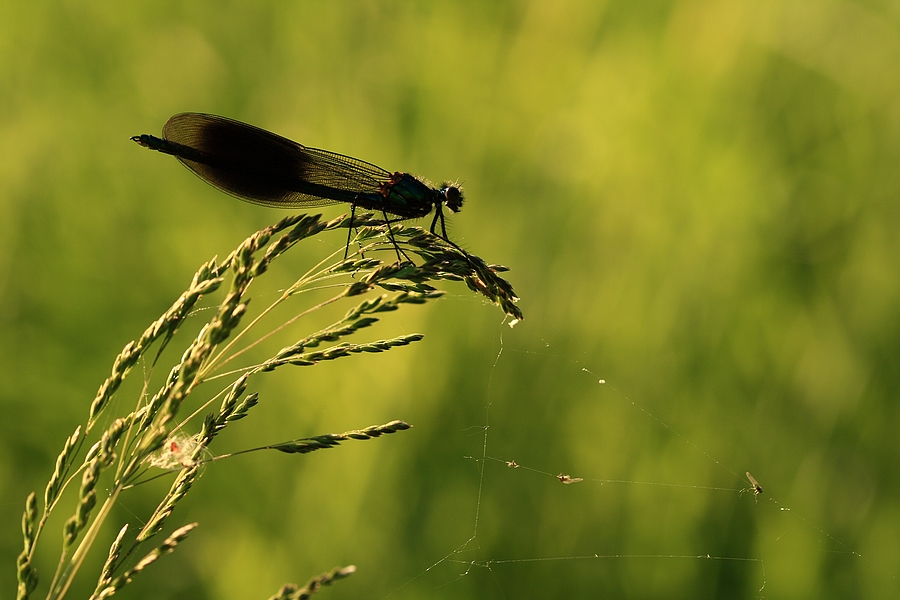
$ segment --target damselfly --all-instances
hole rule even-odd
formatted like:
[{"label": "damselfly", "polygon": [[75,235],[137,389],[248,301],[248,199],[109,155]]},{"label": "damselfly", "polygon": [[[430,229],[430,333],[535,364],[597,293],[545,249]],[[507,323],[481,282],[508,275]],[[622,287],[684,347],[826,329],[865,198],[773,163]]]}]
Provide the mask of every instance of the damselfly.
[{"label": "damselfly", "polygon": [[[390,172],[370,163],[344,155],[305,146],[265,130],[224,117],[198,113],[181,113],[170,118],[164,127],[162,138],[144,134],[130,138],[144,147],[172,155],[206,182],[231,195],[248,202],[275,208],[314,207],[343,202],[351,204],[351,217],[348,235],[348,248],[356,207],[377,211],[384,216],[392,243],[400,256],[400,250],[391,232],[389,214],[398,217],[394,222],[427,216],[434,208],[430,231],[461,251],[447,236],[443,206],[455,213],[460,210],[464,199],[462,190],[458,185],[446,183],[437,188],[409,174],[397,171]],[[439,221],[440,235],[435,230]]]}]

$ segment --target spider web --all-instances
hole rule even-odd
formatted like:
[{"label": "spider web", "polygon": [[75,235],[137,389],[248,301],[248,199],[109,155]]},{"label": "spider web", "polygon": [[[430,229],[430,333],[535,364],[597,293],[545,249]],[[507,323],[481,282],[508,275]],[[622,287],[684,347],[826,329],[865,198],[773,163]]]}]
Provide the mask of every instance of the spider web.
[{"label": "spider web", "polygon": [[[492,444],[493,436],[506,425],[492,423],[492,410],[498,400],[493,379],[499,365],[511,355],[555,355],[545,349],[507,349],[500,333],[499,347],[490,369],[483,408],[484,421],[460,433],[481,435],[479,451],[459,458],[476,466],[477,489],[472,500],[474,515],[470,535],[433,560],[416,575],[380,597],[389,598],[408,597],[410,589],[451,591],[465,579],[484,574],[492,581],[489,588],[478,586],[487,597],[510,598],[526,597],[505,583],[508,572],[539,567],[560,580],[589,576],[592,568],[604,573],[624,567],[628,571],[653,570],[663,565],[667,571],[685,571],[684,589],[707,583],[717,590],[709,597],[790,597],[795,585],[790,571],[794,566],[777,547],[788,547],[812,539],[815,550],[838,558],[807,557],[798,564],[854,561],[856,570],[875,573],[874,578],[896,585],[896,577],[806,516],[821,508],[780,501],[783,492],[767,484],[764,466],[735,465],[735,459],[719,460],[720,454],[655,414],[643,400],[637,400],[601,376],[602,370],[588,368],[569,358],[557,356],[564,364],[557,377],[581,377],[591,382],[590,401],[612,406],[626,416],[625,427],[636,424],[683,447],[676,461],[689,456],[687,471],[699,469],[695,482],[677,474],[660,479],[605,476],[600,470],[575,470],[570,461],[561,462],[521,459],[508,444]],[[507,477],[527,477],[531,485],[557,485],[561,494],[587,488],[614,489],[634,499],[635,511],[652,523],[663,510],[652,502],[678,504],[677,495],[693,496],[692,503],[707,504],[709,513],[741,512],[743,527],[708,541],[690,539],[667,550],[667,539],[645,544],[626,542],[611,550],[607,543],[574,542],[569,553],[540,552],[540,546],[522,547],[512,554],[495,554],[482,543],[484,528],[496,529],[484,507]],[[738,588],[723,582],[722,564],[740,573]],[[589,496],[580,501],[583,511],[592,511]],[[685,515],[685,524],[696,526],[696,515]],[[535,528],[543,510],[538,504],[534,517]],[[644,589],[633,596],[653,596]],[[665,597],[680,597],[682,590]],[[707,481],[726,481],[720,486]]]}]

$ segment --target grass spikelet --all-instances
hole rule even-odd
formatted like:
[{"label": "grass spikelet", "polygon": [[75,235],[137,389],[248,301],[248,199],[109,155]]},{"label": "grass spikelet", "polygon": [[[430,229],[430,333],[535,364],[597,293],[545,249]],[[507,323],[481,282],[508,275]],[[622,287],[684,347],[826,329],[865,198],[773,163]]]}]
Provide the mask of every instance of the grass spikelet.
[{"label": "grass spikelet", "polygon": [[362,430],[353,430],[339,434],[327,434],[294,440],[273,445],[268,447],[287,453],[304,454],[322,449],[332,448],[347,440],[364,440],[373,439],[388,434],[410,429],[411,425],[399,420],[395,420],[383,425],[371,426]]},{"label": "grass spikelet", "polygon": [[55,468],[46,488],[44,498],[45,512],[54,504],[62,487],[63,481],[68,471],[68,467],[73,453],[80,439],[81,431],[81,426],[79,425],[71,436],[66,441],[63,449],[57,459]]},{"label": "grass spikelet", "polygon": [[269,600],[307,600],[322,587],[330,585],[355,573],[356,568],[353,564],[346,567],[336,567],[329,572],[320,575],[311,579],[303,588],[299,588],[294,584],[287,584],[282,587],[277,594],[270,597]]},{"label": "grass spikelet", "polygon": [[[80,486],[70,516],[64,523],[59,559],[46,596],[50,600],[63,599],[107,520],[120,513],[113,510],[122,495],[146,488],[138,484],[175,472],[173,481],[149,515],[140,515],[138,533],[123,522],[100,573],[91,599],[109,598],[157,559],[174,550],[196,525],[183,526],[138,561],[134,559],[149,541],[165,531],[174,512],[199,479],[202,465],[212,460],[209,447],[225,428],[246,418],[261,399],[250,387],[253,378],[284,365],[309,366],[354,355],[386,352],[424,339],[420,332],[366,341],[372,326],[405,307],[426,304],[445,293],[434,285],[441,281],[461,281],[502,308],[511,318],[522,319],[511,285],[498,275],[506,268],[489,264],[432,234],[398,223],[388,224],[369,215],[344,216],[325,222],[317,215],[295,215],[251,235],[223,260],[212,259],[201,265],[180,297],[136,339],[125,344],[88,408],[86,421],[66,439],[45,488],[43,512],[38,519],[36,495],[29,495],[22,523],[23,549],[17,561],[17,599],[26,600],[38,586],[38,572],[32,561],[49,515],[57,508],[66,488],[80,477]],[[253,282],[273,268],[274,262],[301,241],[325,232],[350,227],[359,228],[352,256],[338,259],[339,250],[311,267],[267,306],[257,310],[250,293]],[[269,449],[300,455],[337,446],[345,441],[374,439],[411,428],[406,422],[397,420],[382,425],[300,439],[232,453]],[[336,303],[354,304],[327,327],[307,329],[302,335],[293,334],[275,353],[261,345],[274,335],[288,335],[307,315]],[[323,586],[350,575],[356,567],[344,567],[311,579],[304,588],[285,586],[276,598],[307,598]],[[299,303],[312,291],[330,290],[331,297],[296,309],[294,316],[279,324],[270,324],[274,309],[286,302]],[[131,403],[117,397],[125,380],[138,364],[147,372],[144,386]],[[388,226],[395,240],[423,262],[386,263],[376,256],[384,249],[394,254]],[[197,318],[200,301],[213,304],[190,341],[177,336],[187,318]],[[175,343],[184,345],[179,357],[165,367],[164,375],[152,375],[157,363],[172,353],[162,351]],[[250,362],[245,353],[253,349],[264,351],[263,359]],[[128,405],[119,416],[105,413]],[[219,409],[208,412],[215,401]]]},{"label": "grass spikelet", "polygon": [[123,541],[125,535],[128,530],[128,526],[126,523],[120,530],[110,548],[107,559],[104,564],[94,592],[91,598],[95,598],[104,589],[108,587],[112,581],[114,572],[119,560],[120,560]]},{"label": "grass spikelet", "polygon": [[37,570],[31,565],[31,557],[36,535],[35,526],[37,514],[37,503],[36,496],[33,491],[27,498],[22,521],[22,528],[24,543],[24,548],[17,560],[17,600],[26,600],[38,584]]},{"label": "grass spikelet", "polygon": [[142,571],[148,566],[157,561],[161,557],[172,552],[179,543],[184,540],[197,525],[197,523],[193,523],[182,527],[175,531],[165,540],[163,544],[153,550],[143,558],[133,567],[129,569],[109,583],[99,594],[95,594],[91,596],[91,600],[100,600],[111,597],[120,589],[133,580],[134,576]]}]

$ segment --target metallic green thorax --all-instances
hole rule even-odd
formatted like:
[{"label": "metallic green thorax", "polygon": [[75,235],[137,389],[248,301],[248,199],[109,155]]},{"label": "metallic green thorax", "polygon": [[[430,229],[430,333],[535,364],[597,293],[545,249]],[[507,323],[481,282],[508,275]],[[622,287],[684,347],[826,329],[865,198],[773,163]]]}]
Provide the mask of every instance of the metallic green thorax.
[{"label": "metallic green thorax", "polygon": [[390,181],[381,185],[377,193],[358,194],[354,203],[363,209],[384,211],[405,218],[417,218],[426,216],[432,209],[445,201],[445,194],[440,190],[432,188],[410,175],[402,172],[396,172],[391,175]]}]

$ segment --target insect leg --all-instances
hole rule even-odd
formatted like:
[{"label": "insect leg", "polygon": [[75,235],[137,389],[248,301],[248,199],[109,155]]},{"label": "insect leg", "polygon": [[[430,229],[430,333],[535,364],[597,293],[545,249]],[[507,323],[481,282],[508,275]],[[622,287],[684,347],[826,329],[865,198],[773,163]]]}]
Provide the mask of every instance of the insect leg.
[{"label": "insect leg", "polygon": [[348,225],[348,238],[345,247],[344,261],[348,258],[349,246],[351,239],[351,235],[354,229],[353,224],[354,219],[355,215],[356,204],[351,204],[351,211],[350,222]]},{"label": "insect leg", "polygon": [[[385,210],[382,210],[389,237],[392,243],[397,254],[398,263],[402,262],[404,257],[408,262],[413,262],[399,246],[396,241],[393,234],[391,226],[392,222],[389,218]],[[398,222],[401,220],[393,221],[394,222]],[[402,253],[403,258],[400,257]]]}]

